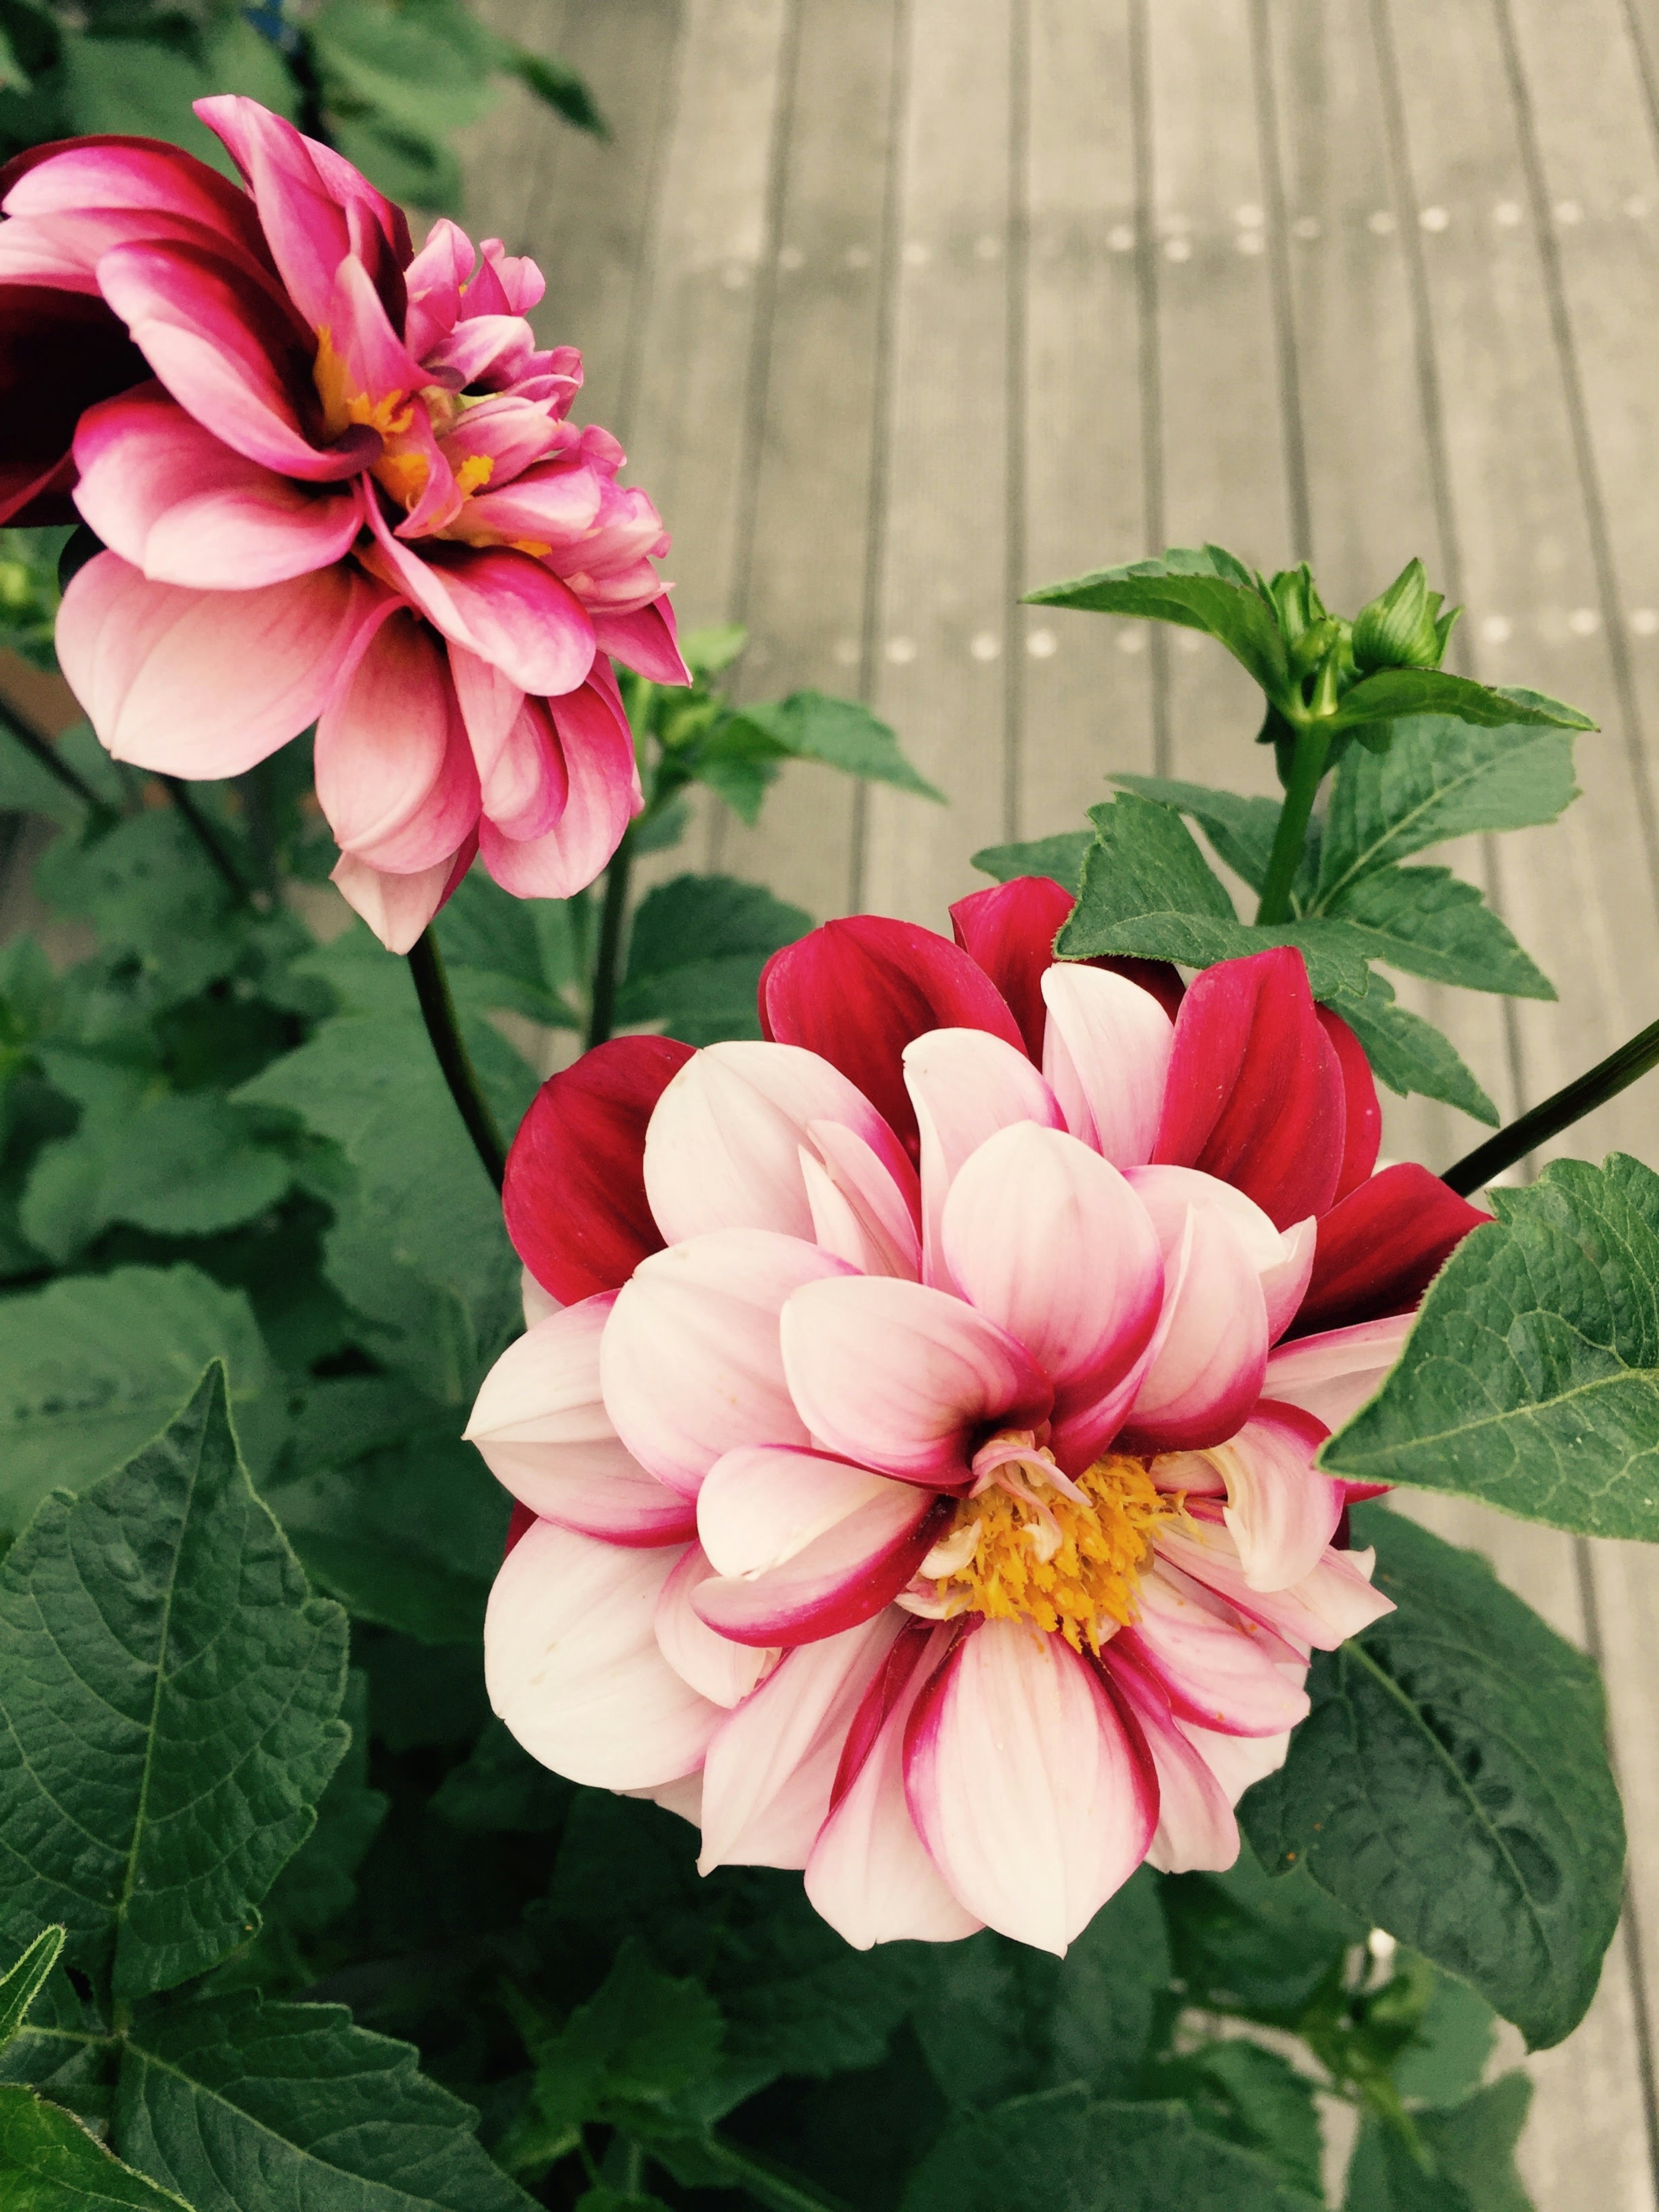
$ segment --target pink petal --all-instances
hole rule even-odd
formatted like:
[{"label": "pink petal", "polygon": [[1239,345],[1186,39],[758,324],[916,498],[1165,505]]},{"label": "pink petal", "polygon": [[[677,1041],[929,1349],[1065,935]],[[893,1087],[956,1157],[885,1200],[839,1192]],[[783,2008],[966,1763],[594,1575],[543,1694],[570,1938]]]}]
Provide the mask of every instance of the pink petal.
[{"label": "pink petal", "polygon": [[300,732],[321,713],[363,629],[380,617],[385,597],[356,572],[337,568],[244,592],[206,592],[150,581],[114,553],[103,553],[82,568],[65,592],[55,637],[63,671],[105,746],[114,757],[148,769],[197,778],[239,775]]},{"label": "pink petal", "polygon": [[807,1284],[783,1305],[781,1328],[782,1360],[794,1405],[811,1435],[830,1451],[910,1481],[950,1486],[968,1481],[969,1458],[989,1425],[1033,1427],[1047,1417],[1052,1400],[1051,1387],[1018,1340],[963,1303],[937,1290],[896,1279],[845,1276]]},{"label": "pink petal", "polygon": [[505,1559],[491,1592],[483,1634],[485,1676],[492,1707],[531,1756],[574,1782],[612,1790],[642,1789],[673,1780],[697,1767],[725,1713],[688,1685],[662,1656],[654,1628],[658,1598],[678,1557],[673,1549],[620,1548],[538,1520]]},{"label": "pink petal", "polygon": [[641,1036],[614,1039],[592,1049],[543,1085],[523,1121],[508,1154],[503,1196],[505,1224],[515,1249],[545,1290],[566,1304],[622,1285],[646,1256],[664,1244],[647,1203],[641,1168],[647,1127],[661,1092],[693,1049],[673,1040]]},{"label": "pink petal", "polygon": [[670,1243],[721,1227],[769,1228],[812,1241],[814,1219],[800,1167],[799,1153],[810,1125],[828,1121],[845,1125],[871,1150],[884,1155],[891,1178],[908,1177],[908,1164],[884,1123],[848,1080],[826,1061],[798,1047],[739,1041],[709,1046],[687,1062],[664,1093],[647,1133],[645,1186],[657,1221]]},{"label": "pink petal", "polygon": [[313,769],[317,799],[342,849],[381,870],[413,873],[432,867],[455,850],[478,817],[478,781],[442,652],[428,629],[408,611],[398,611],[378,630],[346,686],[319,719]]},{"label": "pink petal", "polygon": [[410,398],[431,380],[394,331],[366,265],[356,253],[347,253],[339,262],[334,273],[327,309],[318,325],[319,336],[337,357],[348,398],[365,400],[374,405]]},{"label": "pink petal", "polygon": [[904,1073],[920,1133],[925,1280],[950,1287],[939,1243],[943,1211],[955,1176],[973,1152],[997,1131],[1024,1121],[1056,1129],[1063,1126],[1059,1108],[1046,1082],[1020,1050],[978,1028],[937,1029],[908,1043],[903,1052]]},{"label": "pink petal", "polygon": [[1152,994],[1117,974],[1066,962],[1047,969],[1041,986],[1049,1014],[1042,1067],[1061,1107],[1066,1128],[1121,1169],[1138,1168],[1151,1158],[1156,1143],[1175,1034],[1168,1013]]},{"label": "pink petal", "polygon": [[[579,538],[592,522],[599,507],[601,490],[599,477],[578,456],[537,464],[524,473],[503,477],[501,486],[477,491],[467,502],[465,532],[471,542],[510,544],[523,539],[557,544]],[[464,416],[460,429],[469,427]]]},{"label": "pink petal", "polygon": [[1202,1756],[1232,1806],[1236,1807],[1246,1789],[1283,1766],[1291,1740],[1289,1732],[1273,1737],[1243,1737],[1219,1735],[1183,1723],[1182,1732]]},{"label": "pink petal", "polygon": [[501,833],[494,821],[485,820],[483,837],[486,864],[495,880],[517,896],[570,897],[596,878],[616,851],[629,822],[643,804],[632,738],[606,662],[596,658],[588,681],[575,690],[537,704],[550,715],[567,780],[567,797],[556,824],[534,840],[520,841]]},{"label": "pink petal", "polygon": [[951,1509],[915,1488],[810,1451],[751,1446],[726,1453],[705,1478],[697,1499],[698,1534],[720,1578],[702,1583],[693,1602],[701,1618],[721,1634],[750,1645],[795,1644],[854,1628],[887,1606],[914,1577]]},{"label": "pink petal", "polygon": [[955,940],[994,982],[1016,1018],[1030,1058],[1042,1066],[1048,1014],[1042,986],[1043,974],[1054,963],[1054,939],[1075,904],[1072,895],[1051,878],[1030,877],[994,885],[955,902],[950,908]]},{"label": "pink petal", "polygon": [[129,210],[152,219],[192,222],[257,262],[265,262],[264,241],[255,214],[245,195],[206,163],[181,149],[151,139],[134,137],[93,137],[41,147],[6,166],[9,182],[3,204],[8,217],[73,216],[88,210]]},{"label": "pink petal", "polygon": [[5,406],[7,436],[0,458],[0,522],[20,525],[73,523],[76,513],[68,495],[76,479],[71,448],[79,416],[85,409],[149,378],[149,366],[102,300],[42,284],[0,283],[0,400]]},{"label": "pink petal", "polygon": [[1150,1364],[1133,1403],[1120,1443],[1127,1451],[1194,1449],[1225,1441],[1237,1430],[1261,1393],[1267,1348],[1267,1318],[1258,1273],[1250,1255],[1228,1220],[1216,1208],[1188,1208],[1177,1249],[1165,1256],[1165,1297]]},{"label": "pink petal", "polygon": [[1323,1425],[1293,1407],[1263,1401],[1237,1435],[1212,1455],[1224,1473],[1227,1500],[1223,1519],[1234,1538],[1242,1566],[1252,1589],[1277,1589],[1300,1582],[1316,1567],[1337,1529],[1346,1502],[1343,1486],[1316,1471],[1312,1461],[1326,1434]]},{"label": "pink petal", "polygon": [[1208,1208],[1218,1215],[1239,1239],[1256,1267],[1267,1316],[1268,1340],[1271,1344],[1291,1325],[1305,1292],[1315,1255],[1317,1224],[1310,1218],[1281,1232],[1262,1210],[1243,1192],[1200,1170],[1172,1166],[1151,1166],[1129,1170],[1127,1179],[1154,1224],[1167,1261],[1178,1250],[1187,1212],[1195,1206]]},{"label": "pink petal", "polygon": [[709,1747],[704,1766],[701,1873],[726,1863],[804,1868],[827,1813],[844,1741],[867,1687],[881,1667],[906,1618],[894,1608],[848,1632],[789,1650],[760,1686],[723,1721]]},{"label": "pink petal", "polygon": [[1164,1873],[1225,1869],[1237,1860],[1241,1842],[1229,1796],[1212,1769],[1174,1715],[1159,1684],[1112,1640],[1101,1662],[1135,1715],[1152,1757],[1159,1789],[1159,1825],[1146,1853],[1149,1862]]},{"label": "pink petal", "polygon": [[594,629],[599,651],[653,682],[672,685],[689,684],[690,678],[678,646],[677,627],[671,604],[665,593],[650,604],[629,613],[594,613]]},{"label": "pink petal", "polygon": [[1161,1316],[1164,1267],[1156,1231],[1134,1193],[1116,1169],[1071,1135],[1026,1122],[1002,1130],[975,1150],[956,1177],[943,1213],[942,1235],[949,1273],[974,1307],[1020,1341],[1056,1389],[1054,1446],[1063,1467],[1088,1467],[1114,1433]]},{"label": "pink petal", "polygon": [[1344,1425],[1376,1393],[1402,1351],[1415,1316],[1409,1313],[1298,1338],[1273,1350],[1269,1355],[1263,1387],[1266,1397],[1303,1408],[1333,1431]]},{"label": "pink petal", "polygon": [[380,872],[352,855],[343,854],[330,878],[350,908],[361,916],[388,951],[400,955],[408,952],[465,876],[477,853],[477,835],[469,834],[454,854],[416,874]]},{"label": "pink petal", "polygon": [[664,1586],[656,1607],[655,1627],[659,1647],[676,1672],[701,1694],[725,1710],[732,1710],[757,1686],[779,1656],[773,1650],[732,1641],[705,1624],[693,1604],[696,1595],[715,1574],[698,1543],[690,1543]]},{"label": "pink petal", "polygon": [[477,258],[471,240],[452,219],[440,216],[404,272],[407,304],[405,337],[413,353],[423,360],[429,348],[452,328],[459,312],[461,291],[470,277]]},{"label": "pink petal", "polygon": [[1134,1718],[1118,1705],[1101,1674],[1057,1636],[1036,1634],[1024,1623],[988,1620],[962,1638],[918,1699],[907,1728],[904,1753],[907,1798],[917,1831],[952,1893],[968,1911],[1010,1938],[1060,1954],[1145,1857],[1158,1818],[1158,1783],[1150,1754]]},{"label": "pink petal", "polygon": [[544,838],[557,830],[567,810],[571,786],[565,755],[556,732],[548,702],[525,697],[481,787],[481,806],[492,830],[492,854],[501,846],[527,844]]},{"label": "pink petal", "polygon": [[1407,1162],[1382,1169],[1345,1198],[1319,1222],[1317,1249],[1308,1291],[1296,1324],[1299,1334],[1322,1332],[1400,1313],[1414,1306],[1462,1239],[1491,1218],[1469,1205],[1421,1166]]},{"label": "pink petal", "polygon": [[800,1156],[815,1240],[862,1273],[917,1279],[921,1271],[920,1189],[914,1169],[884,1121],[874,1148],[844,1122],[815,1119],[809,1122]]},{"label": "pink petal", "polygon": [[813,1246],[771,1231],[740,1229],[715,1231],[644,1259],[618,1297],[602,1344],[601,1368],[606,1406],[624,1443],[646,1468],[684,1497],[694,1498],[707,1472],[724,1453],[743,1443],[806,1444],[810,1438],[786,1386],[778,1316],[793,1291],[842,1272],[841,1263]]},{"label": "pink petal", "polygon": [[1327,1006],[1316,1008],[1316,1018],[1337,1058],[1345,1094],[1345,1136],[1342,1162],[1333,1202],[1337,1203],[1370,1177],[1375,1169],[1382,1135],[1382,1114],[1367,1054],[1354,1032]]},{"label": "pink petal", "polygon": [[1395,1609],[1392,1602],[1370,1585],[1375,1553],[1328,1550],[1315,1570],[1297,1583],[1275,1591],[1257,1591],[1248,1583],[1230,1532],[1206,1515],[1197,1514],[1188,1529],[1166,1522],[1159,1529],[1156,1547],[1163,1559],[1222,1596],[1239,1612],[1300,1649],[1334,1650],[1348,1638]]},{"label": "pink petal", "polygon": [[76,439],[76,506],[105,544],[152,580],[210,590],[242,590],[282,581],[327,567],[347,554],[361,525],[361,498],[356,486],[311,494],[225,447],[154,385],[104,403],[83,415]]},{"label": "pink petal", "polygon": [[1297,1724],[1310,1709],[1299,1680],[1289,1680],[1285,1664],[1299,1655],[1221,1600],[1202,1582],[1171,1564],[1163,1530],[1157,1539],[1158,1559],[1140,1578],[1139,1620],[1111,1639],[1110,1651],[1120,1647],[1158,1680],[1178,1719],[1225,1735],[1276,1735]]},{"label": "pink petal", "polygon": [[483,1381],[465,1432],[500,1482],[540,1517],[617,1544],[653,1546],[684,1543],[696,1534],[696,1515],[690,1504],[640,1468],[617,1438],[603,1401],[599,1370],[600,1339],[617,1294],[603,1293],[555,1312],[532,1327],[501,1355]]},{"label": "pink petal", "polygon": [[818,1913],[857,1950],[897,1939],[947,1942],[972,1933],[981,1924],[956,1901],[920,1839],[905,1800],[902,1753],[904,1732],[915,1701],[952,1641],[953,1630],[912,1620],[901,1632],[882,1670],[866,1691],[844,1750],[830,1813],[805,1863],[805,1891]]}]

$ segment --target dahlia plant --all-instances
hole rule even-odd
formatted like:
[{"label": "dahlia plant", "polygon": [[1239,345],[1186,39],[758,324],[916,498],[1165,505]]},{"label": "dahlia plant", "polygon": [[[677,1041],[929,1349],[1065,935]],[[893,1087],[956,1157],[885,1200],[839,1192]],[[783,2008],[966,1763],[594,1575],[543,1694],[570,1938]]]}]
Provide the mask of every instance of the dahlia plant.
[{"label": "dahlia plant", "polygon": [[[981,851],[949,936],[890,916],[813,919],[755,884],[687,871],[637,895],[634,863],[680,838],[693,792],[754,822],[775,776],[825,766],[937,802],[891,732],[852,700],[727,696],[742,632],[675,633],[658,513],[579,407],[579,357],[536,334],[534,268],[444,220],[423,241],[336,147],[232,97],[199,104],[240,184],[176,146],[116,136],[31,149],[3,177],[0,305],[13,397],[0,472],[36,653],[41,550],[63,556],[56,652],[89,720],[56,742],[7,708],[0,804],[58,825],[35,880],[74,964],[20,937],[0,952],[0,2203],[220,2212],[504,2212],[532,2203],[611,2212],[748,2202],[790,2212],[1166,2212],[1170,2204],[1510,2212],[1528,2077],[1489,2065],[1499,2015],[1542,2048],[1583,2019],[1619,1916],[1624,1838],[1595,1667],[1385,1492],[1449,1492],[1582,1534],[1657,1539],[1659,1177],[1627,1158],[1492,1182],[1659,1058],[1659,1026],[1444,1168],[1382,1158],[1378,1084],[1498,1122],[1478,1077],[1382,973],[1545,1000],[1553,988],[1474,887],[1414,856],[1453,838],[1553,821],[1573,799],[1574,709],[1443,670],[1453,621],[1416,562],[1351,621],[1328,612],[1306,567],[1263,578],[1214,546],[1099,572],[1033,596],[1204,632],[1255,678],[1282,799],[1123,774],[1084,826]],[[356,916],[318,937],[299,885],[331,874]]]}]

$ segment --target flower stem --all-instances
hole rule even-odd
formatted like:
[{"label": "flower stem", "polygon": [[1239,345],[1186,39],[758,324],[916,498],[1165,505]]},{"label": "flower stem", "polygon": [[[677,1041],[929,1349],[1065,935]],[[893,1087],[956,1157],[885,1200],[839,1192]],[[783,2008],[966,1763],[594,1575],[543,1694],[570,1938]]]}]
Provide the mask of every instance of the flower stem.
[{"label": "flower stem", "polygon": [[497,1127],[460,1033],[456,1011],[435,939],[428,927],[407,955],[426,1029],[445,1080],[483,1166],[499,1192],[504,1183],[505,1151]]},{"label": "flower stem", "polygon": [[1441,1179],[1461,1196],[1476,1191],[1537,1146],[1619,1094],[1659,1062],[1659,1021],[1637,1034],[1584,1073],[1511,1122],[1446,1170]]},{"label": "flower stem", "polygon": [[1329,749],[1330,736],[1316,723],[1297,731],[1290,775],[1255,920],[1258,926],[1280,924],[1291,919],[1291,895],[1305,845],[1307,828]]},{"label": "flower stem", "polygon": [[96,817],[112,818],[115,811],[61,755],[53,741],[8,702],[0,701],[0,723],[49,775],[81,800]]},{"label": "flower stem", "polygon": [[726,2167],[732,2184],[769,2212],[847,2212],[841,2199],[787,2174],[755,2154],[736,2147],[727,2136],[712,2130],[707,2146]]},{"label": "flower stem", "polygon": [[589,1024],[586,1043],[589,1049],[609,1040],[613,1024],[623,932],[631,874],[631,837],[625,836],[606,872],[599,945],[592,983]]},{"label": "flower stem", "polygon": [[246,908],[252,904],[251,890],[207,816],[198,808],[184,779],[165,775],[160,779],[168,790],[172,802],[237,905]]}]

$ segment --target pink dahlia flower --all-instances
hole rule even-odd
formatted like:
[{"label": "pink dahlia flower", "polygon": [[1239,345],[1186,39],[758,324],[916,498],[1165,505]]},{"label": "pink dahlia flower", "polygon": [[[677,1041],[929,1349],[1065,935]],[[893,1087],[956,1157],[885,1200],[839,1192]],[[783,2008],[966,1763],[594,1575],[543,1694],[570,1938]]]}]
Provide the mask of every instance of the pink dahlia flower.
[{"label": "pink dahlia flower", "polygon": [[0,240],[0,377],[14,392],[0,466],[0,521],[84,518],[106,547],[71,581],[58,622],[58,657],[100,738],[118,759],[193,778],[241,772],[316,722],[316,794],[343,852],[335,882],[390,946],[406,951],[478,851],[496,881],[518,896],[567,896],[599,874],[641,801],[631,740],[609,655],[664,683],[686,681],[665,591],[652,563],[669,545],[650,499],[615,482],[625,456],[607,432],[565,420],[582,380],[575,349],[538,350],[526,315],[544,290],[536,265],[441,221],[416,255],[403,215],[342,158],[245,97],[197,103],[247,180],[243,191],[178,148],[142,138],[86,138],[34,149],[7,167]]},{"label": "pink dahlia flower", "polygon": [[1237,1854],[1236,1799],[1283,1759],[1310,1660],[1391,1609],[1344,1534],[1348,1490],[1313,1467],[1317,1446],[1392,1364],[1425,1282],[1479,1215],[1416,1166],[1374,1170],[1379,1119],[1369,1070],[1349,1031],[1312,1004],[1299,954],[1280,949],[1210,969],[1182,995],[1173,970],[1054,963],[1049,947],[1067,895],[1034,878],[981,893],[954,909],[958,942],[872,917],[830,924],[776,957],[761,986],[768,1042],[689,1048],[653,1037],[605,1045],[544,1087],[513,1148],[505,1208],[541,1315],[486,1379],[468,1431],[522,1510],[487,1616],[485,1663],[495,1708],[532,1754],[575,1781],[655,1797],[701,1824],[702,1862],[802,1867],[813,1904],[852,1944],[953,1938],[983,1925],[1060,1953],[1144,1857],[1166,1869],[1226,1867]]}]

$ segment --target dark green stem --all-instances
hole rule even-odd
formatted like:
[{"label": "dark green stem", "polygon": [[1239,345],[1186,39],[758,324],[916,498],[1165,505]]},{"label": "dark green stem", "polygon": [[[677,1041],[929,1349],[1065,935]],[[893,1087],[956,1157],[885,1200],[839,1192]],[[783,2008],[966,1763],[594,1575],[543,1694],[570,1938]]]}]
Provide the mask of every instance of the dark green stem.
[{"label": "dark green stem", "polygon": [[97,817],[112,818],[116,811],[92,789],[70,763],[63,759],[52,739],[7,702],[0,701],[0,722],[49,775],[81,800]]},{"label": "dark green stem", "polygon": [[461,1036],[456,1011],[435,939],[429,928],[423,932],[407,956],[426,1028],[444,1079],[481,1162],[498,1192],[503,1186],[506,1156],[501,1136]]},{"label": "dark green stem", "polygon": [[606,871],[599,945],[592,983],[589,1025],[586,1042],[589,1049],[605,1042],[611,1036],[623,937],[631,872],[631,836],[626,836],[619,846]]},{"label": "dark green stem", "polygon": [[733,2184],[769,2212],[848,2212],[842,2200],[804,2183],[757,2154],[735,2146],[727,2137],[714,2132],[708,2142],[716,2158],[726,2166]]},{"label": "dark green stem", "polygon": [[1659,1021],[1627,1041],[1599,1063],[1493,1135],[1445,1171],[1442,1179],[1453,1191],[1467,1197],[1536,1147],[1616,1096],[1659,1063]]},{"label": "dark green stem", "polygon": [[1280,924],[1291,919],[1291,895],[1305,846],[1308,825],[1329,749],[1329,735],[1316,724],[1297,732],[1290,775],[1255,920],[1259,927]]},{"label": "dark green stem", "polygon": [[252,903],[250,890],[210,820],[198,808],[184,779],[165,775],[161,779],[169,792],[173,803],[237,905],[247,907]]}]

